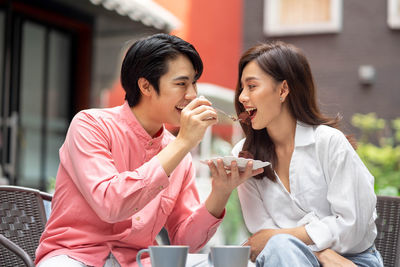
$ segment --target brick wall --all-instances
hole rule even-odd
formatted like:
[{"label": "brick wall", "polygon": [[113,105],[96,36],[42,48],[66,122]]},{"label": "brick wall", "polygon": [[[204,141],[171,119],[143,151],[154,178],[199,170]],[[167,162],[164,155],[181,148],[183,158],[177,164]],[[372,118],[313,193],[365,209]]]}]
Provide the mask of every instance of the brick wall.
[{"label": "brick wall", "polygon": [[[343,26],[341,32],[332,34],[299,35],[295,36],[274,38],[266,36],[263,32],[263,0],[244,0],[243,46],[245,50],[257,42],[272,39],[279,39],[296,45],[304,51],[309,60],[318,89],[318,96],[322,110],[329,114],[335,114],[339,111],[343,116],[343,129],[349,133],[355,130],[350,126],[351,115],[357,112],[362,113],[375,112],[381,117],[388,119],[400,117],[400,30],[391,30],[387,24],[387,1],[365,0],[343,0]],[[369,86],[364,86],[360,83],[358,75],[358,67],[363,64],[374,65],[376,72],[376,78],[375,83]]]}]

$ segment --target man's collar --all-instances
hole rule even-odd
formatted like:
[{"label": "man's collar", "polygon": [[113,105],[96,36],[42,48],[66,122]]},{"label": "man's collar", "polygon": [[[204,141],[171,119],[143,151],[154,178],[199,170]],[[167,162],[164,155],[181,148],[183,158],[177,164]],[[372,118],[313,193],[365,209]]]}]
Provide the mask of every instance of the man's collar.
[{"label": "man's collar", "polygon": [[125,101],[125,102],[122,106],[122,116],[124,120],[128,123],[133,130],[136,135],[141,137],[144,140],[148,141],[152,139],[154,140],[152,141],[162,140],[165,132],[165,126],[163,125],[154,137],[150,136],[146,130],[143,127],[135,115],[132,111],[127,101]]}]

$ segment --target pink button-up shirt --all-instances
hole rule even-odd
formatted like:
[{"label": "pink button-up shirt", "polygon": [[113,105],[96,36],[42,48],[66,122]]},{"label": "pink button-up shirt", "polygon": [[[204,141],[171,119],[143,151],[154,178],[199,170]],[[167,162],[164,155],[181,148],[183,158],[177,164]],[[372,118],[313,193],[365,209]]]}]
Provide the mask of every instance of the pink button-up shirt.
[{"label": "pink button-up shirt", "polygon": [[111,251],[122,266],[136,266],[135,259],[138,250],[156,244],[155,238],[164,225],[168,231],[172,244],[190,245],[190,252],[196,252],[212,237],[221,221],[210,214],[202,203],[200,204],[197,190],[195,186],[195,172],[190,153],[185,157],[168,178],[156,156],[160,150],[173,140],[174,136],[164,128],[160,136],[153,138],[145,131],[132,112],[126,101],[123,106],[107,109],[93,109],[79,112],[72,121],[64,143],[60,150],[60,164],[56,181],[56,188],[52,203],[52,212],[36,253],[36,263],[49,257],[65,254],[90,266],[102,266]]}]

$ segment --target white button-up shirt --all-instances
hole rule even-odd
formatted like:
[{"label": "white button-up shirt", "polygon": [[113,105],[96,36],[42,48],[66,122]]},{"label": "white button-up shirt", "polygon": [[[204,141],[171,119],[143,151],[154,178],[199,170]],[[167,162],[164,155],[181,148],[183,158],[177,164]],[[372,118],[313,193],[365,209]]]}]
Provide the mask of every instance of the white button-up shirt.
[{"label": "white button-up shirt", "polygon": [[[359,253],[373,245],[377,233],[375,224],[376,214],[376,196],[374,192],[374,179],[342,132],[334,128],[322,125],[313,127],[298,122],[295,135],[295,145],[289,168],[290,194],[278,178],[276,183],[266,178],[259,180],[252,178],[238,188],[238,192],[245,222],[250,232],[254,233],[262,229],[268,229],[291,228],[303,225],[314,244],[311,249],[317,251],[330,248],[340,253]],[[232,152],[236,157],[242,149],[245,139],[237,143]]]}]

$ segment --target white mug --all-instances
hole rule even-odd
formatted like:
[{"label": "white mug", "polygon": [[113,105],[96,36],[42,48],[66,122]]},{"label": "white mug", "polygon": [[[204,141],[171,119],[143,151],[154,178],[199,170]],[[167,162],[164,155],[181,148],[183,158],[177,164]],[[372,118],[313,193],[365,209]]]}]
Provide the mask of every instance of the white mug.
[{"label": "white mug", "polygon": [[140,250],[136,256],[136,260],[139,266],[139,267],[143,267],[141,260],[141,254],[146,252],[150,254],[150,258],[152,267],[185,267],[189,248],[188,246],[149,246],[149,248]]},{"label": "white mug", "polygon": [[211,247],[210,251],[209,264],[215,267],[247,267],[249,259],[250,253],[250,246],[215,246]]}]

